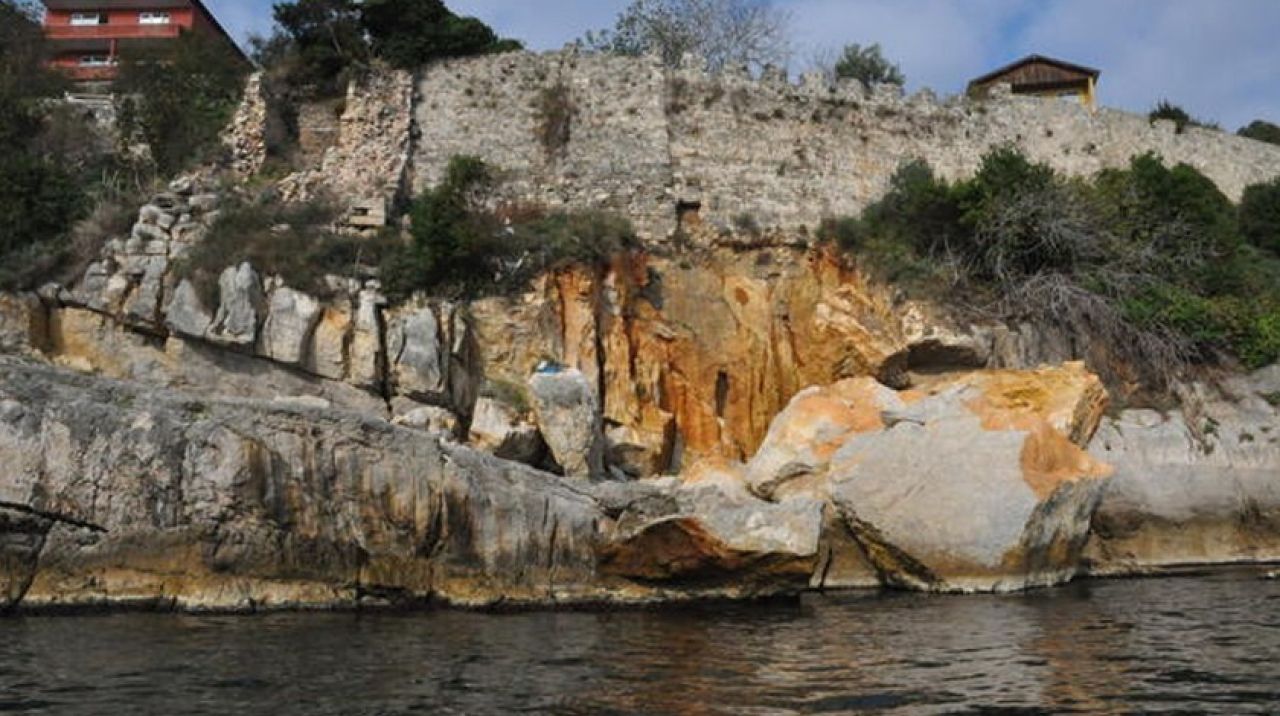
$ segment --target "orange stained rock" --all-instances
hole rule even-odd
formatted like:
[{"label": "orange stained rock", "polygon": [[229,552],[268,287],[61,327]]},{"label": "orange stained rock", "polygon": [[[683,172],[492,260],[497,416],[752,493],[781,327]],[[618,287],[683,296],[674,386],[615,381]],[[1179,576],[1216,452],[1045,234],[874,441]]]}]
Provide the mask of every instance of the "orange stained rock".
[{"label": "orange stained rock", "polygon": [[982,419],[984,429],[991,430],[1027,430],[1036,428],[1041,420],[1046,421],[1078,446],[1085,446],[1097,429],[1108,403],[1108,396],[1100,379],[1086,369],[1082,362],[1070,362],[1057,367],[1026,371],[1003,370],[974,372],[960,377],[955,381],[938,387],[960,383],[976,387],[981,393],[967,404],[969,408]]},{"label": "orange stained rock", "polygon": [[806,385],[826,385],[845,378],[874,375],[905,346],[888,295],[871,288],[862,276],[825,251],[788,249],[747,252],[717,250],[671,258],[635,253],[600,269],[567,269],[543,280],[523,299],[485,300],[472,306],[486,377],[523,383],[537,358],[550,357],[600,379],[606,422],[633,428],[654,442],[649,447],[656,455],[676,452],[672,437],[678,432],[685,465],[710,454],[741,460],[755,453],[776,414]]},{"label": "orange stained rock", "polygon": [[1084,450],[1069,440],[1044,419],[1031,426],[1020,456],[1020,463],[1025,481],[1042,501],[1046,499],[1063,484],[1109,477],[1114,472],[1112,467],[1095,459]]}]

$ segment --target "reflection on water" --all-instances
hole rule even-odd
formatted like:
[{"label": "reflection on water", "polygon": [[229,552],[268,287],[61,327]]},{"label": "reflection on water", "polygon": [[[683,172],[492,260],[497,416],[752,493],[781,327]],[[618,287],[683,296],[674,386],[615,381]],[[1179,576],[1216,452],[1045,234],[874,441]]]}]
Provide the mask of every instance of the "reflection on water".
[{"label": "reflection on water", "polygon": [[1280,582],[1261,582],[1252,571],[1233,571],[1188,577],[1125,581],[1095,581],[1025,595],[960,597],[867,593],[809,596],[797,603],[707,606],[671,611],[488,614],[445,612],[410,614],[290,614],[250,617],[126,614],[74,617],[28,617],[0,621],[0,712],[91,714],[257,713],[288,714],[511,713],[711,714],[1028,712],[1127,713],[1137,711],[1260,713],[1280,711]]}]

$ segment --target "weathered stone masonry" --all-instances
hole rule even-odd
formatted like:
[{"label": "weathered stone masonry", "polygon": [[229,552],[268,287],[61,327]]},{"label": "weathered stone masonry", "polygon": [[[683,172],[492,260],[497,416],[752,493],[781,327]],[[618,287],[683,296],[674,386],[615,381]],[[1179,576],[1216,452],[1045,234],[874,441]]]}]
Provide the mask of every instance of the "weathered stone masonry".
[{"label": "weathered stone masonry", "polygon": [[[905,98],[894,86],[867,93],[857,82],[832,86],[814,75],[792,85],[778,72],[755,80],[744,73],[711,75],[694,66],[667,72],[652,59],[589,55],[566,51],[546,54],[515,53],[443,63],[427,69],[417,81],[412,179],[415,192],[438,182],[451,155],[473,154],[508,172],[507,199],[557,206],[602,207],[629,215],[648,239],[663,241],[677,226],[677,205],[699,206],[702,219],[725,223],[750,214],[761,226],[793,230],[815,227],[826,216],[856,214],[883,192],[893,172],[905,159],[922,158],[948,179],[970,175],[991,147],[1011,142],[1031,157],[1070,175],[1088,175],[1108,167],[1123,166],[1133,155],[1153,151],[1169,162],[1187,162],[1209,176],[1234,200],[1250,184],[1280,175],[1280,147],[1193,127],[1178,135],[1172,124],[1106,108],[1093,114],[1078,104],[1005,95],[979,102],[956,97],[940,103],[928,90]],[[567,87],[570,122],[564,146],[549,147],[538,139],[547,95]]]}]

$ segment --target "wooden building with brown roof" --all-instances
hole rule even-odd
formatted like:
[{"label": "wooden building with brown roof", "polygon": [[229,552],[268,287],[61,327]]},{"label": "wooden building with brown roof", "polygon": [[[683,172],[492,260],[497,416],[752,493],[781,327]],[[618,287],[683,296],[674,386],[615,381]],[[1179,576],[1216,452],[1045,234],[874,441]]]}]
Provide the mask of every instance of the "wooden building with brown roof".
[{"label": "wooden building with brown roof", "polygon": [[1031,95],[1045,97],[1077,96],[1085,106],[1093,110],[1096,106],[1096,85],[1100,74],[1099,70],[1039,55],[1033,54],[971,81],[968,88],[971,95],[981,96],[997,85],[1010,84],[1014,94]]}]

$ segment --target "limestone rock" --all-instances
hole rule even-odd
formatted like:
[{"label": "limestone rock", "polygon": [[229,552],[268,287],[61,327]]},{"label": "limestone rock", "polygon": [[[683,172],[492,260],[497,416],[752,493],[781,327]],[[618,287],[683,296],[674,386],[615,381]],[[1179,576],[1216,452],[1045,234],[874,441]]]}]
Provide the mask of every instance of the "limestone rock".
[{"label": "limestone rock", "polygon": [[261,281],[257,273],[248,262],[225,269],[219,278],[220,304],[207,337],[213,342],[230,346],[253,346],[257,339],[259,324],[265,308]]},{"label": "limestone rock", "polygon": [[538,371],[528,380],[538,427],[553,456],[566,475],[582,478],[597,477],[604,475],[602,422],[595,388],[581,371],[571,368]]},{"label": "limestone rock", "polygon": [[412,428],[451,439],[456,438],[459,428],[459,422],[456,415],[446,409],[435,406],[419,406],[406,411],[392,419],[394,424]]},{"label": "limestone rock", "polygon": [[153,328],[159,325],[161,304],[163,297],[165,279],[169,269],[169,263],[166,257],[162,255],[148,257],[145,262],[145,267],[136,287],[122,306],[125,318],[149,328]]},{"label": "limestone rock", "polygon": [[1095,517],[1088,553],[1092,572],[1106,574],[1138,573],[1170,565],[1280,560],[1280,408],[1280,367],[1274,366],[1247,376],[1224,380],[1224,394],[1201,387],[1207,398],[1191,418],[1178,412],[1165,415],[1149,410],[1130,410],[1104,421],[1090,447],[1092,455],[1115,465],[1116,471]]},{"label": "limestone rock", "polygon": [[305,352],[306,359],[305,368],[310,372],[328,379],[341,380],[346,377],[349,350],[348,343],[352,333],[352,316],[348,307],[327,305],[323,307],[319,320],[315,327],[310,349]]},{"label": "limestone rock", "polygon": [[126,328],[110,318],[88,310],[68,307],[49,311],[47,353],[54,362],[84,372],[98,373],[109,377],[144,381],[152,385],[181,389],[198,395],[269,400],[277,396],[312,396],[321,398],[341,408],[381,417],[386,416],[386,406],[381,397],[349,384],[309,377],[297,371],[197,340],[186,340],[173,336],[163,343]]},{"label": "limestone rock", "polygon": [[[163,242],[168,241],[170,237],[167,231],[155,223],[147,223],[140,221],[133,226],[131,233],[131,237],[145,243],[146,242],[156,241]],[[148,207],[156,211],[159,217],[167,217],[170,222],[173,218],[153,207]]]},{"label": "limestone rock", "polygon": [[30,513],[0,506],[0,615],[18,606],[24,597],[37,571],[39,557],[52,524],[49,520]]},{"label": "limestone rock", "polygon": [[382,307],[386,305],[386,298],[375,289],[365,289],[359,292],[348,356],[348,373],[347,378],[352,384],[363,387],[381,389],[386,361],[382,315]]},{"label": "limestone rock", "polygon": [[[217,400],[66,372],[0,357],[0,460],[8,467],[0,477],[0,500],[17,507],[0,509],[0,584],[4,606],[22,598],[32,607],[152,603],[182,609],[259,609],[335,607],[432,601],[469,606],[622,602],[794,593],[806,584],[817,558],[821,505],[813,501],[763,502],[739,487],[705,484],[680,487],[672,480],[604,486],[554,476],[385,422],[329,408],[319,400]],[[26,518],[56,513],[52,526]]]},{"label": "limestone rock", "polygon": [[885,426],[880,411],[902,407],[903,403],[895,392],[870,378],[858,378],[842,381],[825,388],[812,387],[798,393],[774,421],[761,447],[747,465],[747,483],[752,491],[768,500],[782,484],[794,479],[822,472],[835,452],[852,434],[882,430]]},{"label": "limestone rock", "polygon": [[290,365],[299,365],[306,356],[315,328],[321,317],[321,307],[319,302],[311,296],[284,286],[277,286],[272,290],[268,301],[267,312],[259,340],[258,353],[275,361]]},{"label": "limestone rock", "polygon": [[46,344],[48,332],[47,313],[41,300],[33,294],[18,294],[0,293],[0,352],[21,353],[39,350]]},{"label": "limestone rock", "polygon": [[[32,458],[40,463],[19,495],[19,476],[11,472],[0,479],[0,494],[40,510],[57,510],[106,529],[101,533],[56,526],[39,553],[39,567],[26,598],[31,605],[68,605],[156,600],[186,608],[249,609],[354,605],[388,595],[407,601],[433,599],[469,605],[606,599],[614,592],[596,576],[598,526],[607,522],[592,499],[569,489],[561,479],[430,439],[417,432],[340,413],[250,401],[210,402],[27,366],[6,365],[0,373],[0,397],[22,407],[0,412],[0,459],[12,464]],[[6,556],[16,530],[0,526]],[[12,568],[0,571],[0,578],[13,585]],[[57,454],[40,452],[41,443],[57,446]]]},{"label": "limestone rock", "polygon": [[[904,395],[905,409],[886,412],[884,430],[855,433],[832,455],[828,470],[832,503],[878,572],[892,586],[943,591],[1006,591],[1053,584],[1071,579],[1076,574],[1091,519],[1111,469],[1088,455],[1070,436],[1088,440],[1106,402],[1095,402],[1089,390],[1095,380],[1078,365],[1030,372],[985,372],[968,375],[926,396]],[[1065,424],[1057,418],[1072,416]]]},{"label": "limestone rock", "polygon": [[659,502],[656,512],[652,502],[640,502],[619,517],[619,533],[602,550],[601,569],[608,574],[660,583],[693,579],[728,580],[726,586],[739,596],[750,595],[762,588],[772,592],[780,582],[798,588],[807,585],[818,561],[823,506],[819,501],[800,498],[775,504],[756,499],[736,484],[702,482],[679,488],[672,498]]},{"label": "limestone rock", "polygon": [[468,437],[468,444],[475,448],[495,455],[501,458],[527,464],[535,464],[545,451],[545,445],[537,427],[525,421],[516,409],[497,399],[483,396],[475,402]]},{"label": "limestone rock", "polygon": [[176,287],[165,312],[167,327],[176,334],[194,338],[203,339],[213,322],[213,317],[205,307],[194,285],[188,279],[183,279]]},{"label": "limestone rock", "polygon": [[388,322],[387,335],[391,385],[397,394],[423,401],[444,404],[448,399],[448,346],[443,340],[440,324],[432,305],[416,305],[394,312]]}]

